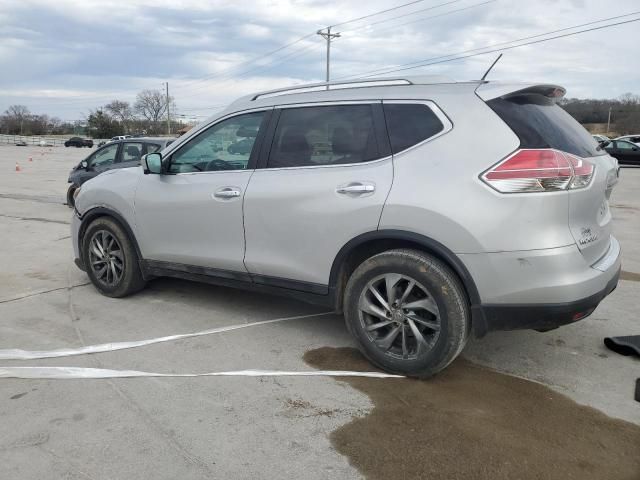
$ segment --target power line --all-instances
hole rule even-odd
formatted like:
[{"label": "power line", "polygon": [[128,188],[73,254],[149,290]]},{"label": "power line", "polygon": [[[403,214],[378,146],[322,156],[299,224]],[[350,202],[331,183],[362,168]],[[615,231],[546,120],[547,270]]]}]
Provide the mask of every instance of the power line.
[{"label": "power line", "polygon": [[415,4],[422,2],[426,0],[416,0],[403,4],[394,7],[379,11],[359,17],[355,18],[339,23],[331,25],[332,29],[333,28],[362,20],[385,13],[406,7]]},{"label": "power line", "polygon": [[250,60],[245,61],[223,70],[200,78],[187,83],[185,86],[209,80],[226,74],[244,65],[247,65],[271,56],[283,50],[299,43],[316,34],[314,33],[310,33],[295,40],[279,47],[269,52],[260,55]]},{"label": "power line", "polygon": [[[391,26],[387,28],[379,29],[375,30],[375,34],[379,34],[387,31],[394,30],[400,27],[437,18],[446,16],[475,8],[495,2],[499,0],[487,0],[479,3],[438,14],[420,18]],[[359,31],[379,23],[384,23],[380,21],[350,30],[348,30],[342,32],[347,33]],[[345,37],[349,39],[354,37]]]},{"label": "power line", "polygon": [[[443,63],[454,60],[476,56],[503,50],[507,50],[523,46],[540,43],[547,41],[611,27],[639,21],[640,18],[615,23],[592,28],[526,43],[498,48],[493,48],[503,45],[508,45],[517,42],[542,37],[569,30],[626,17],[640,13],[640,11],[621,15],[564,28],[544,33],[499,43],[477,48],[403,64],[396,66],[402,68],[386,69],[382,68],[356,74],[340,77],[337,79],[354,78],[367,78],[380,75],[413,69],[434,64]],[[471,55],[463,55],[469,53],[487,49],[493,49]],[[448,60],[435,61],[442,59],[456,56]]]},{"label": "power line", "polygon": [[[640,18],[615,23],[578,31],[557,36],[505,47],[498,48],[477,53],[452,58],[443,60],[430,62],[410,67],[401,68],[382,72],[357,78],[367,78],[390,73],[394,73],[422,67],[436,64],[445,63],[451,61],[463,59],[496,52],[509,50],[520,47],[535,44],[588,32],[599,30],[611,27],[640,21]],[[517,42],[521,40],[514,40],[511,42]],[[490,48],[490,46],[484,48]]]},{"label": "power line", "polygon": [[[267,65],[259,66],[244,71],[236,75],[228,75],[218,80],[217,86],[226,83],[246,77],[250,74],[255,72],[268,70],[282,63],[286,60],[291,60],[300,56],[310,50],[318,49],[321,45],[316,44],[312,44],[297,50],[295,50],[286,55],[273,60],[272,62]],[[180,99],[191,98],[200,95],[203,90],[209,87],[209,85],[202,85],[189,89],[189,95],[184,95],[180,96]]]},{"label": "power line", "polygon": [[362,26],[347,30],[343,30],[343,32],[351,32],[360,30],[379,24],[384,23],[402,18],[420,13],[421,13],[456,3],[458,3],[463,0],[453,0],[422,9],[385,19],[376,21]]}]

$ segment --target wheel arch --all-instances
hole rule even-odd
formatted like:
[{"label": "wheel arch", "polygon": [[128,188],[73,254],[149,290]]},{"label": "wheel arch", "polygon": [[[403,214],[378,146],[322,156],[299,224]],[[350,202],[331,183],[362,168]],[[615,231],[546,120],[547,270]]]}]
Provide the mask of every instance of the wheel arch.
[{"label": "wheel arch", "polygon": [[[465,290],[473,313],[475,311],[474,306],[479,306],[481,302],[476,285],[467,268],[453,252],[439,242],[429,237],[411,232],[400,230],[378,230],[359,235],[348,242],[340,249],[333,262],[331,269],[329,283],[330,291],[334,294],[335,306],[339,312],[342,308],[342,293],[351,274],[360,263],[373,255],[395,248],[412,248],[426,252],[438,258],[449,266],[459,277]],[[482,322],[472,322],[477,324]]]},{"label": "wheel arch", "polygon": [[102,206],[96,207],[90,209],[81,216],[81,224],[78,233],[78,244],[82,250],[84,236],[89,225],[95,220],[102,217],[109,217],[121,226],[124,230],[133,244],[137,254],[140,267],[144,277],[146,278],[143,259],[137,240],[132,228],[123,216],[116,211],[107,207]]}]

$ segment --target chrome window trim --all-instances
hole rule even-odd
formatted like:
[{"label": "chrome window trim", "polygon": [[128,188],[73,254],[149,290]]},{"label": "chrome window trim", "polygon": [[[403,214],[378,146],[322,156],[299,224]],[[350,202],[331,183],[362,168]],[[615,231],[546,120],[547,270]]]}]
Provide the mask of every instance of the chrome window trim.
[{"label": "chrome window trim", "polygon": [[363,165],[368,165],[385,161],[392,160],[392,155],[390,155],[385,157],[364,162],[350,163],[330,165],[309,165],[305,166],[283,167],[276,167],[268,168],[270,167],[260,168],[255,170],[256,172],[267,171],[294,170],[304,170],[308,169],[329,168],[334,168],[355,167]]},{"label": "chrome window trim", "polygon": [[[371,100],[337,100],[314,102],[296,103],[279,105],[275,105],[275,109],[286,109],[312,107],[352,105],[364,105],[382,104],[382,99],[373,99]],[[268,165],[263,168],[256,169],[256,171],[268,170],[269,171],[292,170],[296,170],[326,168],[353,167],[363,165],[368,165],[392,159],[392,155],[363,162],[350,163],[331,165],[314,165],[283,167],[268,167]]]}]

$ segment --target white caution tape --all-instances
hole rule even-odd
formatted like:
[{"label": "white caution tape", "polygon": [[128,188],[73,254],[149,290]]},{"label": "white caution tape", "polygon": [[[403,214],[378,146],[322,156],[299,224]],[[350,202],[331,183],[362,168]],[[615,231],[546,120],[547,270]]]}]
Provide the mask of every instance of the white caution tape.
[{"label": "white caution tape", "polygon": [[145,377],[202,377],[225,376],[269,377],[278,376],[314,376],[347,377],[394,378],[404,378],[403,376],[376,372],[367,372],[331,370],[321,371],[289,371],[267,370],[247,370],[214,372],[195,374],[173,374],[149,372],[130,370],[116,370],[96,368],[70,367],[0,367],[0,378],[33,379],[99,379]]},{"label": "white caution tape", "polygon": [[80,355],[115,351],[145,346],[160,343],[195,337],[220,333],[251,327],[293,320],[303,319],[327,315],[334,312],[326,312],[322,313],[281,318],[257,322],[214,328],[198,332],[161,337],[145,340],[99,344],[86,346],[78,348],[70,348],[41,351],[33,351],[17,349],[8,349],[0,350],[0,360],[23,360],[66,357]]}]

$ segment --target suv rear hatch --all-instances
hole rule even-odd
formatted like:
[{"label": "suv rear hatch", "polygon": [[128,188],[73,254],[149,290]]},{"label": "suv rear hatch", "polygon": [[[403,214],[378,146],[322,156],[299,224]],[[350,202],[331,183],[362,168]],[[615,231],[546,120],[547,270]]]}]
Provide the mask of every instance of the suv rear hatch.
[{"label": "suv rear hatch", "polygon": [[606,153],[583,127],[556,103],[566,93],[563,88],[552,85],[534,85],[514,90],[505,85],[484,85],[479,87],[477,93],[514,132],[520,139],[520,149],[526,149],[562,152],[563,157],[571,160],[575,175],[579,172],[575,165],[582,165],[590,169],[589,164],[593,165],[591,177],[586,186],[571,182],[566,188],[569,199],[568,225],[577,246],[589,264],[593,264],[605,255],[610,246],[611,224],[611,215],[608,202],[613,188],[617,182],[617,162]]}]

